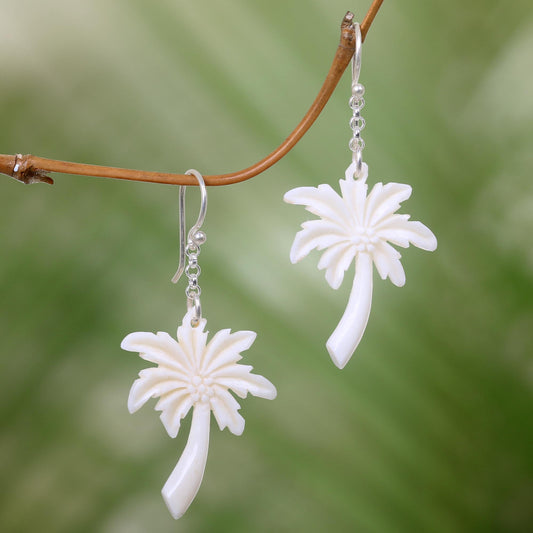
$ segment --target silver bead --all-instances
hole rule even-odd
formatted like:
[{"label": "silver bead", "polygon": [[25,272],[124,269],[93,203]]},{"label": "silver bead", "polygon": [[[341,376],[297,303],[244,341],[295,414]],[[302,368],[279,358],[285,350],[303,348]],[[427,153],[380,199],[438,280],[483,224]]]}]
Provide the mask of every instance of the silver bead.
[{"label": "silver bead", "polygon": [[363,96],[365,92],[365,88],[362,84],[358,83],[357,83],[353,85],[352,86],[352,95],[358,98],[364,97]]},{"label": "silver bead", "polygon": [[202,231],[197,231],[193,236],[193,240],[196,245],[199,246],[205,243],[207,238],[205,233]]}]

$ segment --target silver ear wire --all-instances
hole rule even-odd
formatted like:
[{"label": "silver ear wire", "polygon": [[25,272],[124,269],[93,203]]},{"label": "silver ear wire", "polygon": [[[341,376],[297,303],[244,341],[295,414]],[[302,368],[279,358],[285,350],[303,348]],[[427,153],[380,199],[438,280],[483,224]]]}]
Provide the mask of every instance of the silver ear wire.
[{"label": "silver ear wire", "polygon": [[[203,223],[205,218],[207,207],[207,193],[205,183],[201,174],[196,169],[189,169],[185,174],[194,175],[197,179],[199,184],[201,196],[201,204],[199,214],[196,223],[191,227],[186,240],[186,222],[185,199],[186,186],[182,185],[179,186],[179,265],[177,270],[172,279],[172,283],[177,283],[181,277],[185,269],[186,246],[190,240],[198,246],[204,243],[206,238],[204,233],[199,231]],[[202,235],[194,235],[200,233]]]},{"label": "silver ear wire", "polygon": [[[180,186],[179,193],[179,236],[180,240],[179,253],[179,264],[178,269],[172,279],[172,283],[177,283],[185,271],[188,281],[188,285],[185,291],[187,298],[188,309],[194,308],[194,315],[191,320],[191,324],[194,328],[198,325],[202,315],[200,299],[201,290],[198,284],[198,278],[201,272],[201,269],[198,263],[198,256],[200,252],[200,246],[206,242],[206,234],[200,230],[205,218],[207,207],[207,195],[205,183],[201,174],[194,169],[190,169],[185,173],[195,176],[199,184],[201,196],[201,202],[199,214],[196,222],[190,229],[185,239],[186,227],[185,198],[186,186]],[[188,263],[186,267],[186,256],[188,259]]]},{"label": "silver ear wire", "polygon": [[358,83],[361,67],[362,36],[359,23],[355,22],[354,24],[355,40],[355,46],[354,53],[352,57],[352,86]]}]

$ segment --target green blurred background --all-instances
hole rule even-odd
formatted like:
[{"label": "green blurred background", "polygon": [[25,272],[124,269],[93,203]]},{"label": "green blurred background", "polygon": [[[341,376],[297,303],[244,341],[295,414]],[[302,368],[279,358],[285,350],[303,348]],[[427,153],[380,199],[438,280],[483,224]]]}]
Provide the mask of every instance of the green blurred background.
[{"label": "green blurred background", "polygon": [[[358,351],[343,372],[333,367],[324,345],[346,306],[351,278],[335,293],[318,270],[316,253],[295,267],[288,262],[289,248],[306,211],[282,203],[283,193],[296,186],[338,182],[349,162],[349,80],[346,74],[319,120],[293,151],[272,169],[244,184],[209,189],[208,240],[201,252],[203,307],[211,332],[227,327],[259,331],[258,339],[244,359],[276,384],[279,398],[271,403],[252,397],[242,402],[247,428],[240,439],[213,426],[210,455],[202,488],[185,517],[174,523],[159,494],[185,443],[189,419],[175,441],[168,438],[151,403],[132,417],[125,408],[129,389],[144,361],[118,348],[123,335],[136,330],[173,332],[185,309],[184,286],[169,283],[177,263],[177,188],[55,174],[55,186],[28,186],[0,177],[0,488],[0,531],[5,532],[261,532],[284,531],[430,532],[527,532],[533,527],[533,432],[531,420],[533,364],[533,253],[532,104],[533,10],[530,0],[385,2],[365,42],[361,80],[366,86],[365,160],[370,164],[369,182],[396,181],[412,183],[414,194],[402,209],[431,227],[440,241],[435,254],[409,248],[402,254],[408,282],[402,290],[377,279],[370,323]],[[371,1],[316,0],[309,2],[265,1],[97,0],[0,0],[0,153],[26,153],[74,161],[175,172],[194,167],[207,174],[237,170],[257,161],[281,142],[301,118],[320,87],[337,46],[340,20],[349,8],[361,20]],[[196,216],[197,190],[188,192],[191,220]]]}]

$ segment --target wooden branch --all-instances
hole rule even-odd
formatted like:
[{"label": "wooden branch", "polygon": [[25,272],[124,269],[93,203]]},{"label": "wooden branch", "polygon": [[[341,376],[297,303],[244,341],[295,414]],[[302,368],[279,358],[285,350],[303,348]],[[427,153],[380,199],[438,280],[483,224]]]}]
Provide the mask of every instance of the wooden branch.
[{"label": "wooden branch", "polygon": [[[61,161],[43,158],[37,156],[16,154],[18,155],[0,155],[0,172],[12,177],[26,184],[43,182],[53,184],[53,180],[46,173],[52,172],[167,184],[194,186],[198,184],[194,176],[127,169]],[[203,176],[207,186],[229,185],[249,179],[265,171],[288,153],[304,135],[314,122],[326,104],[337,85],[353,54],[355,43],[353,27],[354,14],[347,12],[341,24],[340,43],[325,81],[311,107],[295,129],[278,148],[254,165],[240,171],[228,174]],[[374,0],[361,25],[361,32],[363,41],[383,1],[384,0]]]}]

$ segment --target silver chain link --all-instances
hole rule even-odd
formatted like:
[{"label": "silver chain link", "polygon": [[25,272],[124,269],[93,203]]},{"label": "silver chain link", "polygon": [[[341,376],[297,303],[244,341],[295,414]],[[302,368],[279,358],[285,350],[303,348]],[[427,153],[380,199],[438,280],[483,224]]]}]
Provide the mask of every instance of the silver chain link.
[{"label": "silver chain link", "polygon": [[365,146],[365,143],[361,135],[362,130],[365,128],[366,123],[365,119],[361,116],[361,111],[365,105],[365,101],[363,97],[365,90],[364,86],[359,83],[352,84],[352,94],[349,101],[349,106],[352,110],[353,114],[350,120],[349,124],[352,131],[352,137],[349,142],[349,147],[353,154],[353,162],[357,163],[354,177],[360,175],[362,164],[362,153]]},{"label": "silver chain link", "polygon": [[189,300],[194,300],[199,297],[201,293],[201,289],[198,283],[198,279],[201,273],[201,268],[198,262],[198,257],[200,253],[200,245],[206,242],[206,234],[202,231],[198,231],[193,235],[189,236],[185,252],[188,260],[188,263],[185,269],[185,273],[188,280],[188,285],[185,290],[186,295]]},{"label": "silver chain link", "polygon": [[190,241],[186,249],[186,253],[188,261],[185,271],[188,281],[188,285],[185,290],[187,298],[192,299],[201,295],[201,289],[198,283],[198,278],[201,273],[201,269],[198,263],[198,256],[200,252],[200,248]]},{"label": "silver chain link", "polygon": [[201,268],[198,262],[198,257],[200,253],[200,245],[206,242],[206,234],[202,231],[199,231],[189,236],[185,252],[188,262],[184,271],[188,280],[188,284],[185,290],[189,310],[192,306],[194,310],[194,315],[191,320],[192,327],[197,327],[202,315],[200,299],[201,289],[198,282],[198,279],[201,273]]}]

